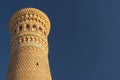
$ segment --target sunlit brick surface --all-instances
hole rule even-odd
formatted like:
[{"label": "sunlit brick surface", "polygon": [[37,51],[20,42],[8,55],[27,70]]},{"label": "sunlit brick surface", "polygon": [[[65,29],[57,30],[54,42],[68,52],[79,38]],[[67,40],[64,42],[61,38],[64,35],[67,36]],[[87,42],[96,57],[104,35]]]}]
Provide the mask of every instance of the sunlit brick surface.
[{"label": "sunlit brick surface", "polygon": [[48,54],[48,43],[47,39],[50,29],[50,22],[48,17],[41,11],[37,9],[33,8],[24,8],[18,11],[11,17],[9,25],[9,28],[11,35],[12,38],[10,48],[10,60],[9,67],[7,75],[7,80],[52,80],[49,67]]}]

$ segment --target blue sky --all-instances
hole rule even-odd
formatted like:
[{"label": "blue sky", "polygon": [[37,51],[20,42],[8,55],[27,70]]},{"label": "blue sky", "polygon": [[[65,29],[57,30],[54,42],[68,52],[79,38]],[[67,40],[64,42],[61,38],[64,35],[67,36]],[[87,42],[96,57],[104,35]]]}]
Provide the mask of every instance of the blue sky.
[{"label": "blue sky", "polygon": [[53,80],[120,80],[120,36],[119,38],[120,32],[120,1],[118,0],[1,0],[0,3],[0,35],[0,67],[0,80],[5,80],[6,75],[8,67],[9,59],[10,34],[9,33],[8,26],[9,20],[12,14],[17,10],[27,7],[34,7],[39,9],[45,12],[49,17],[51,21],[51,29],[49,37],[49,57],[51,72]]}]

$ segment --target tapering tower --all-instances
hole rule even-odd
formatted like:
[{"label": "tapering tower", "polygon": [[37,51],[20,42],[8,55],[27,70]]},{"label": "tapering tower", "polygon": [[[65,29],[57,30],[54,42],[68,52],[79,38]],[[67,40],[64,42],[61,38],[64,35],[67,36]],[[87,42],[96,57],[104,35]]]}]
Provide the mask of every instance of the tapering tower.
[{"label": "tapering tower", "polygon": [[7,76],[7,80],[52,80],[49,67],[48,56],[48,42],[47,38],[50,30],[50,23],[49,19],[45,13],[44,13],[40,10],[33,8],[24,8],[20,10],[19,10],[12,16],[10,20],[9,27],[10,33],[12,38],[10,48],[10,62],[8,71]]}]

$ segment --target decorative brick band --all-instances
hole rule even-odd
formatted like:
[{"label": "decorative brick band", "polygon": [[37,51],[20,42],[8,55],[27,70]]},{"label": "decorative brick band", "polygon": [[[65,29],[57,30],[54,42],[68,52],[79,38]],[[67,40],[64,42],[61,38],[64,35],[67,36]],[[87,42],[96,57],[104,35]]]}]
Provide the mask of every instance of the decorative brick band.
[{"label": "decorative brick band", "polygon": [[34,8],[25,8],[18,11],[11,17],[9,25],[9,29],[11,34],[12,40],[11,38],[10,53],[10,60],[9,67],[7,75],[7,80],[52,80],[49,66],[48,55],[48,36],[50,29],[50,23],[49,19],[46,14],[39,10]]},{"label": "decorative brick band", "polygon": [[48,53],[48,43],[46,41],[39,37],[35,36],[25,36],[27,35],[19,37],[16,39],[15,39],[11,45],[10,49],[11,55],[19,48],[26,47],[26,46],[30,46],[37,47],[43,50],[44,51],[46,52],[44,53]]}]

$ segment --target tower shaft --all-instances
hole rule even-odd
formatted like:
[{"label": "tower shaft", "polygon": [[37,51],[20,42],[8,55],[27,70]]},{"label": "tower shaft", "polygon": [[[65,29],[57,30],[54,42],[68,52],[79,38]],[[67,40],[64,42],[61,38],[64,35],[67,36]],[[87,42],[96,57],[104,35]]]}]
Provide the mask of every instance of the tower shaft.
[{"label": "tower shaft", "polygon": [[12,17],[10,21],[10,27],[9,27],[12,38],[10,48],[10,62],[8,71],[7,76],[7,80],[52,80],[49,67],[48,54],[48,42],[47,38],[50,30],[50,22],[47,16],[41,11],[37,9],[33,8],[25,8],[16,12]]}]

